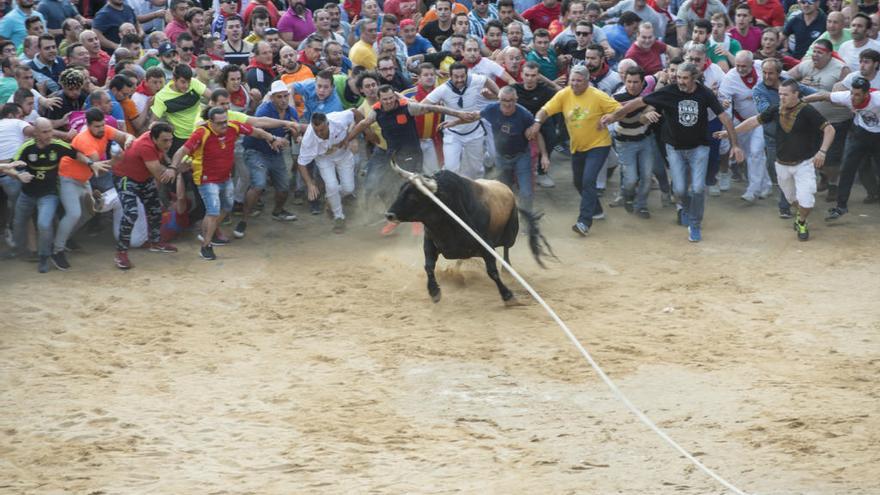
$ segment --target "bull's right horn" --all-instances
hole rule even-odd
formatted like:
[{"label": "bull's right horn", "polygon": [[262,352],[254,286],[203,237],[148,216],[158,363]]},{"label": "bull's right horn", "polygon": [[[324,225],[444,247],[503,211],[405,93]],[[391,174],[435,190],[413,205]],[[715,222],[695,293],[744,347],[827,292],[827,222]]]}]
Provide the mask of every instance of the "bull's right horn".
[{"label": "bull's right horn", "polygon": [[389,160],[391,168],[405,179],[409,181],[413,180],[418,176],[415,173],[406,171],[400,168],[396,163],[394,159]]}]

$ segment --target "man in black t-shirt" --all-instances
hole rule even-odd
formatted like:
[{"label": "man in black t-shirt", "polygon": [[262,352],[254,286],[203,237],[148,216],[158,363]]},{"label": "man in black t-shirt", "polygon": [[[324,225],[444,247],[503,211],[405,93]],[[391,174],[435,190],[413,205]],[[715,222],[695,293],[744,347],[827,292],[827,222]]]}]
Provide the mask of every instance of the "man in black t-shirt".
[{"label": "man in black t-shirt", "polygon": [[46,109],[43,116],[51,120],[54,128],[66,128],[68,124],[67,114],[71,112],[83,110],[87,96],[82,90],[85,83],[85,76],[82,70],[77,68],[68,68],[62,72],[59,78],[59,83],[62,89],[50,95],[50,98],[58,98],[61,103],[53,108]]},{"label": "man in black t-shirt", "polygon": [[[775,166],[778,184],[790,204],[797,204],[798,211],[794,226],[799,240],[804,241],[809,240],[809,232],[806,223],[806,219],[815,203],[816,184],[815,169],[819,169],[824,165],[826,154],[835,136],[835,130],[820,113],[811,106],[800,99],[799,85],[797,81],[790,79],[782,82],[779,89],[780,105],[768,107],[765,111],[742,122],[736,128],[737,133],[746,133],[761,125],[771,125],[775,126],[776,146],[776,162]],[[716,138],[724,140],[727,136],[727,132],[716,133]],[[867,88],[867,81],[862,80]]]},{"label": "man in black t-shirt", "polygon": [[431,42],[434,47],[437,51],[441,51],[443,42],[453,34],[452,11],[452,0],[437,0],[434,6],[437,16],[437,20],[429,22],[420,30],[420,34]]},{"label": "man in black t-shirt", "polygon": [[53,222],[59,201],[58,190],[58,166],[62,157],[69,157],[83,162],[92,167],[94,171],[106,171],[110,162],[95,162],[72,148],[68,143],[54,138],[52,124],[48,119],[39,117],[34,124],[34,138],[24,142],[13,158],[11,169],[5,172],[15,177],[23,183],[22,190],[18,197],[15,208],[14,230],[15,244],[19,250],[26,245],[27,226],[35,208],[37,212],[39,273],[47,273],[53,237]]},{"label": "man in black t-shirt", "polygon": [[[546,104],[560,88],[552,88],[539,79],[540,69],[536,62],[530,60],[524,64],[521,73],[523,82],[513,85],[517,93],[518,103],[534,115]],[[551,117],[541,125],[541,134],[544,140],[548,156],[553,150],[556,145],[567,139],[567,135],[561,113]],[[555,187],[555,183],[547,171],[541,167],[537,167],[538,171],[536,182],[539,186],[546,188]]]},{"label": "man in black t-shirt", "polygon": [[[701,223],[704,211],[705,181],[709,155],[708,114],[709,109],[716,113],[730,136],[731,152],[737,163],[743,159],[742,151],[738,146],[732,122],[713,92],[697,82],[700,71],[693,63],[680,65],[676,74],[677,84],[667,86],[646,96],[633,99],[613,114],[604,116],[601,122],[605,126],[649,104],[664,116],[662,131],[672,176],[674,194],[679,202],[677,210],[680,224],[687,225],[691,242],[701,242]],[[691,179],[688,187],[688,174]]]}]

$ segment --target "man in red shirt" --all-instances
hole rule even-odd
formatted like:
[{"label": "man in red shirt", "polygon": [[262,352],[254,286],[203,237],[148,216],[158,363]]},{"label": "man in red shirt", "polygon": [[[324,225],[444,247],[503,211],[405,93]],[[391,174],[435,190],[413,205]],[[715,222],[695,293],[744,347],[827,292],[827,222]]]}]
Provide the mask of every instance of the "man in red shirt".
[{"label": "man in red shirt", "polygon": [[653,26],[650,22],[644,22],[640,24],[638,34],[636,40],[627,51],[624,57],[634,60],[643,69],[646,74],[654,74],[662,70],[664,66],[662,56],[665,55],[670,59],[676,57],[679,53],[679,49],[667,45],[655,37]]},{"label": "man in red shirt", "polygon": [[158,122],[146,133],[137,138],[125,152],[119,162],[115,163],[112,170],[114,183],[123,212],[120,223],[115,262],[117,267],[124,270],[132,267],[128,257],[132,230],[138,218],[138,198],[143,205],[147,218],[149,237],[148,247],[151,252],[170,253],[178,251],[175,246],[161,241],[160,235],[162,212],[156,180],[166,183],[174,181],[177,175],[177,169],[162,164],[169,162],[166,154],[173,141],[173,128],[169,123]]},{"label": "man in red shirt", "polygon": [[522,13],[522,18],[526,19],[529,23],[530,27],[533,32],[538,29],[548,29],[553,21],[559,19],[561,14],[561,7],[558,0],[543,0],[542,2],[528,9]]},{"label": "man in red shirt", "polygon": [[785,21],[785,14],[780,0],[748,0],[748,4],[755,19],[756,24],[760,27],[782,27]]},{"label": "man in red shirt", "polygon": [[90,30],[85,30],[80,33],[79,40],[89,52],[89,73],[91,77],[95,78],[98,86],[103,86],[106,81],[109,68],[110,56],[101,49],[100,41],[95,32]]},{"label": "man in red shirt", "polygon": [[201,246],[200,255],[205,260],[216,260],[213,245],[224,245],[230,242],[219,230],[218,225],[233,206],[234,187],[231,178],[231,174],[233,167],[235,142],[240,135],[249,135],[268,141],[272,149],[280,149],[288,142],[284,139],[244,123],[229,120],[227,110],[222,107],[214,107],[209,110],[207,123],[197,127],[191,136],[174,155],[171,168],[180,169],[185,157],[190,157],[189,164],[192,168],[192,177],[205,206],[205,216],[202,222]]}]

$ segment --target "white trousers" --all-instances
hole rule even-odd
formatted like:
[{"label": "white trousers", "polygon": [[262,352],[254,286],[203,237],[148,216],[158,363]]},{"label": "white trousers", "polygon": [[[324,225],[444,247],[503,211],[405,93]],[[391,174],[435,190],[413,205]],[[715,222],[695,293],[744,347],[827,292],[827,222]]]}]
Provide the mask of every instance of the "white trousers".
[{"label": "white trousers", "polygon": [[475,179],[482,178],[484,174],[483,158],[484,154],[484,134],[476,130],[473,134],[478,134],[480,137],[460,136],[456,135],[451,132],[445,132],[443,140],[444,169],[451,171],[468,178]]},{"label": "white trousers", "polygon": [[813,208],[815,204],[815,194],[817,190],[815,168],[811,158],[796,165],[784,165],[777,162],[775,166],[778,184],[789,203],[796,203],[803,208]]},{"label": "white trousers", "polygon": [[420,139],[420,145],[423,156],[423,173],[427,175],[432,175],[440,170],[439,160],[433,139]]},{"label": "white trousers", "polygon": [[766,165],[765,144],[762,127],[760,126],[747,133],[738,135],[740,147],[746,155],[748,176],[748,185],[745,193],[758,196],[772,190],[772,182]]},{"label": "white trousers", "polygon": [[328,155],[316,157],[315,164],[325,184],[325,193],[335,218],[345,218],[342,206],[342,196],[352,194],[355,189],[355,163],[354,156],[347,148]]}]

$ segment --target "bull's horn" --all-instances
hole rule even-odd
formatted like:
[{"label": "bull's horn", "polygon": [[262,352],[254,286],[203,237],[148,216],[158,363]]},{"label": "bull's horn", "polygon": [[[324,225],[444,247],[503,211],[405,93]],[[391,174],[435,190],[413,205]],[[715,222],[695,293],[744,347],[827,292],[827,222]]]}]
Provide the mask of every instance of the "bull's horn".
[{"label": "bull's horn", "polygon": [[433,193],[437,193],[438,187],[436,180],[427,176],[422,175],[421,180],[426,187]]},{"label": "bull's horn", "polygon": [[403,170],[397,165],[394,159],[390,159],[390,164],[391,168],[405,179],[410,181],[416,178],[417,174]]}]

